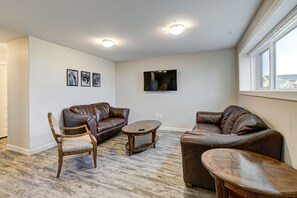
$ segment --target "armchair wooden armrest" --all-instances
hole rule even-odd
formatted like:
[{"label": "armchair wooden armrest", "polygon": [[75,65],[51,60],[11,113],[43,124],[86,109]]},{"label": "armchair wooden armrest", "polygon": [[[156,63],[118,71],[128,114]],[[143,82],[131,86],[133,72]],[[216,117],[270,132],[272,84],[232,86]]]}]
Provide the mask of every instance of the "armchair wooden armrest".
[{"label": "armchair wooden armrest", "polygon": [[89,135],[91,139],[93,144],[97,144],[97,142],[88,128],[86,124],[83,125],[74,127],[60,127],[61,130],[71,130],[85,128],[86,132],[78,134],[69,135],[63,134],[57,134],[56,133],[57,137],[62,138],[74,138],[83,136],[88,135]]},{"label": "armchair wooden armrest", "polygon": [[85,131],[89,131],[86,124],[84,124],[84,125],[72,127],[60,127],[61,130],[72,130],[84,128],[87,130]]},{"label": "armchair wooden armrest", "polygon": [[84,133],[71,135],[59,134],[56,135],[57,137],[62,138],[75,138],[87,135],[90,133],[86,132]]}]

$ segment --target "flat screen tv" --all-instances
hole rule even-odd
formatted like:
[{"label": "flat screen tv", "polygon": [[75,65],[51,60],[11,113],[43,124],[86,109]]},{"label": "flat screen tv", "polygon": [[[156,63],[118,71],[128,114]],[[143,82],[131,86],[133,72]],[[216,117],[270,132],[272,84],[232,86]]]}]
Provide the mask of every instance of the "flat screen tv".
[{"label": "flat screen tv", "polygon": [[162,70],[158,71],[148,71],[144,72],[144,91],[177,91],[177,70]]}]

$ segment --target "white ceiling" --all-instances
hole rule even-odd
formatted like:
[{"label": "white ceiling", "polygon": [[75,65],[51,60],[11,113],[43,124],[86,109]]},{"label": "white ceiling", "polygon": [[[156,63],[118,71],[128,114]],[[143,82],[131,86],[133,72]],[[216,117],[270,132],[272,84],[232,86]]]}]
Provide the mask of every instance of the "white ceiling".
[{"label": "white ceiling", "polygon": [[[252,18],[261,4],[263,0],[0,0],[0,42],[6,42],[22,35],[29,35],[111,60],[118,61],[165,55],[185,53],[189,52],[202,51],[235,47]],[[178,36],[169,35],[168,27],[174,23],[183,23],[187,28],[183,34]],[[105,48],[98,44],[98,39],[109,38],[115,41],[115,45],[111,48]]]}]

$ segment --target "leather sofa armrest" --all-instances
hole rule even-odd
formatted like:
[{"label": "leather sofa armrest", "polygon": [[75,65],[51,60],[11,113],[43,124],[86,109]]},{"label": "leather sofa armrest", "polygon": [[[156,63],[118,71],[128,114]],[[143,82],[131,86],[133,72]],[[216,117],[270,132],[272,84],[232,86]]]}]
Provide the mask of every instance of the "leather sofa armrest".
[{"label": "leather sofa armrest", "polygon": [[223,114],[222,112],[197,112],[196,115],[196,123],[215,124],[213,125],[215,125],[219,126],[221,122]]},{"label": "leather sofa armrest", "polygon": [[130,109],[126,108],[118,108],[110,107],[109,116],[111,118],[121,118],[125,119],[125,124],[128,124],[128,119],[130,111]]},{"label": "leather sofa armrest", "polygon": [[196,148],[201,147],[201,149],[206,149],[205,151],[210,149],[219,148],[233,148],[252,151],[252,152],[256,152],[276,159],[281,160],[282,149],[282,136],[279,132],[272,129],[267,129],[262,131],[241,135],[236,135],[214,134],[208,135],[202,134],[194,134],[190,132],[186,132],[181,138],[181,145],[187,144],[192,146]]},{"label": "leather sofa armrest", "polygon": [[[79,114],[73,112],[68,109],[64,109],[63,112],[64,126],[67,127],[73,127],[82,125],[86,124],[88,128],[95,137],[96,137],[97,133],[97,123],[94,117],[89,115],[85,115]],[[82,133],[84,131],[77,129],[79,130],[70,130],[65,133],[70,135]]]},{"label": "leather sofa armrest", "polygon": [[182,155],[183,170],[184,182],[203,188],[208,189],[214,190],[214,181],[207,171],[203,166],[201,162],[201,156],[205,151],[216,148],[232,148],[246,150],[262,154],[276,159],[281,160],[282,150],[282,135],[278,132],[271,129],[265,130],[249,134],[241,135],[230,135],[216,134],[212,135],[198,134],[185,133],[180,139]]}]

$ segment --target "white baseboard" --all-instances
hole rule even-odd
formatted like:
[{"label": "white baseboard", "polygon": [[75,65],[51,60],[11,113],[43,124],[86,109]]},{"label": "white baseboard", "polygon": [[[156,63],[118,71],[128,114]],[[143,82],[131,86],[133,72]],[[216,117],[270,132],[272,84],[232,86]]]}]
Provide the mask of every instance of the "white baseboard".
[{"label": "white baseboard", "polygon": [[6,147],[7,151],[8,150],[14,151],[25,155],[30,155],[30,150],[24,148],[9,144],[7,144]]},{"label": "white baseboard", "polygon": [[[55,147],[57,145],[56,142],[52,142],[45,145],[32,149],[29,150],[29,149],[24,148],[9,144],[6,145],[7,150],[9,150],[24,154],[25,155],[32,155],[48,149]],[[192,129],[186,128],[170,127],[164,126],[162,126],[158,129],[165,130],[181,132],[192,131]]]},{"label": "white baseboard", "polygon": [[158,129],[164,130],[168,130],[180,132],[192,131],[192,129],[186,128],[180,128],[174,127],[160,126],[160,128]]},{"label": "white baseboard", "polygon": [[49,143],[45,145],[35,148],[30,150],[30,155],[32,155],[40,152],[54,147],[58,145],[57,144],[56,142],[53,142]]},{"label": "white baseboard", "polygon": [[13,145],[9,144],[6,145],[7,150],[9,150],[24,154],[25,155],[32,155],[48,149],[55,147],[57,145],[56,142],[51,142],[53,143],[49,143],[45,145],[32,149],[27,149]]}]

